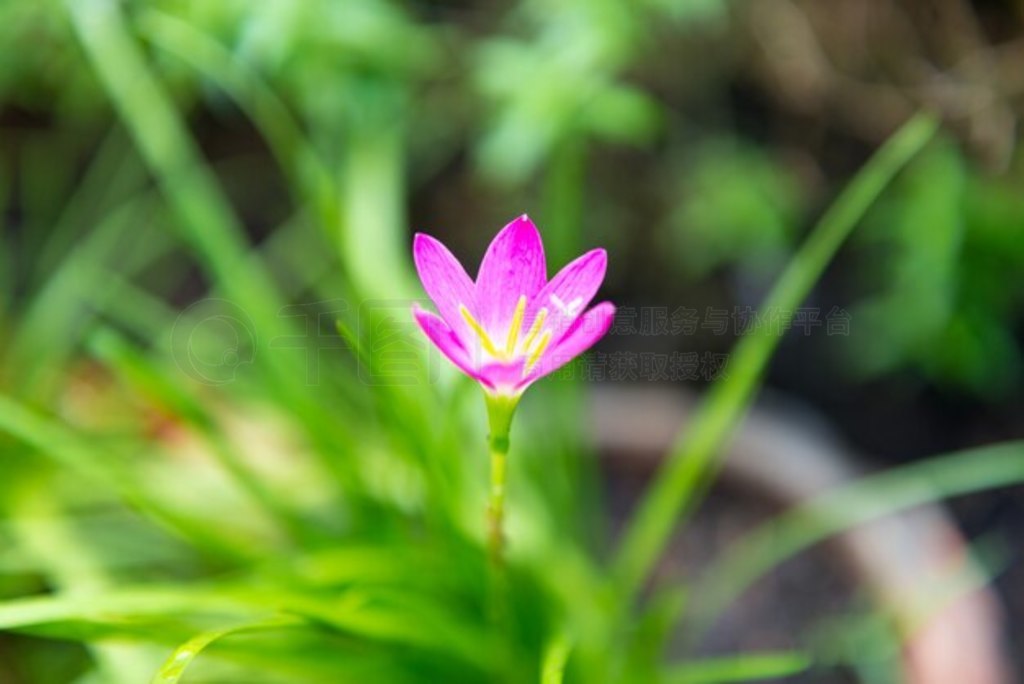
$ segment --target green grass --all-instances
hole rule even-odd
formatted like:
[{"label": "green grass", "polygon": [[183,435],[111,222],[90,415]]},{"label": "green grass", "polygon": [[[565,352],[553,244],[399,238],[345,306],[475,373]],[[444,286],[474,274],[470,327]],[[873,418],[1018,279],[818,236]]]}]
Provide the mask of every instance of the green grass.
[{"label": "green grass", "polygon": [[[784,677],[813,668],[815,653],[750,653],[713,659],[666,657],[664,646],[681,625],[698,633],[765,571],[827,536],[903,507],[1024,481],[1017,443],[960,453],[877,475],[788,513],[742,541],[697,582],[650,585],[652,570],[716,473],[722,451],[757,392],[780,336],[763,327],[739,341],[726,376],[711,388],[694,422],[677,440],[611,554],[580,385],[553,377],[530,391],[519,411],[508,457],[508,557],[501,583],[491,584],[486,546],[487,418],[477,388],[439,361],[408,328],[408,298],[418,296],[407,247],[409,195],[455,156],[446,142],[481,104],[445,93],[440,111],[415,107],[449,85],[423,75],[444,68],[455,35],[421,23],[385,2],[265,4],[244,10],[229,4],[78,1],[0,7],[0,30],[28,22],[66,79],[53,119],[91,144],[50,140],[56,151],[24,163],[15,185],[0,177],[25,233],[0,319],[0,628],[66,669],[54,674],[0,642],[0,679],[37,684],[115,682],[484,682],[708,684]],[[539,179],[557,253],[573,254],[583,243],[588,163],[600,141],[649,141],[659,117],[655,102],[621,80],[643,34],[613,2],[596,10],[584,3],[541,29],[531,59],[544,62],[552,30],[592,31],[590,50],[557,67],[585,73],[589,91],[562,92],[550,81],[483,133],[483,165],[541,116],[510,177],[551,161]],[[870,206],[937,133],[935,117],[921,113],[906,123],[847,184],[780,276],[763,307],[797,309]],[[255,241],[249,230],[245,196],[248,157],[228,167],[194,133],[204,115],[250,126],[290,208]],[[499,62],[530,47],[494,39],[483,51]],[[392,350],[406,355],[399,375],[382,354],[379,335],[395,333]],[[507,613],[499,623],[488,614],[496,584]],[[657,3],[644,3],[647,22],[665,19]],[[432,116],[436,139],[424,134],[420,119]],[[603,21],[626,16],[618,34]],[[498,87],[489,103],[509,97]]]}]

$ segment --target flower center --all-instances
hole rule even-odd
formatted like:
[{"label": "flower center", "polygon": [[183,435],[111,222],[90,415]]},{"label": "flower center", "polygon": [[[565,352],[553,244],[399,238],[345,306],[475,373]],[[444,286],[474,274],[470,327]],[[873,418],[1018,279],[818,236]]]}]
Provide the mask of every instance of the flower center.
[{"label": "flower center", "polygon": [[528,300],[524,294],[518,299],[508,331],[504,348],[499,349],[486,330],[473,316],[467,307],[462,303],[459,308],[460,314],[477,336],[485,352],[492,357],[501,361],[507,362],[521,356],[526,356],[527,360],[523,370],[525,376],[536,364],[550,343],[552,334],[550,329],[542,329],[548,317],[548,309],[544,307],[540,308],[524,339],[520,343],[520,338]]}]

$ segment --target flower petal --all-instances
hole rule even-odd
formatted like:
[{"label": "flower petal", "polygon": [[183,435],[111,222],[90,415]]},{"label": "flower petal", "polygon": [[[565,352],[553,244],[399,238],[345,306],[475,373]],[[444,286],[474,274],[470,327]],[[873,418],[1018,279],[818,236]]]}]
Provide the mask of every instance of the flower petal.
[{"label": "flower petal", "polygon": [[518,386],[520,391],[538,379],[553,372],[584,352],[604,336],[613,323],[616,307],[609,302],[602,302],[591,309],[577,319],[561,339],[543,354],[531,371]]},{"label": "flower petal", "polygon": [[553,331],[553,339],[557,340],[566,333],[592,300],[604,279],[607,265],[607,254],[604,249],[594,249],[577,258],[561,269],[539,293],[527,309],[526,321],[533,321],[542,307],[548,310],[546,327]]},{"label": "flower petal", "polygon": [[481,324],[490,332],[499,336],[506,333],[520,296],[525,295],[528,302],[543,288],[546,281],[546,265],[542,241],[537,228],[527,216],[523,215],[506,225],[492,241],[482,260],[476,282],[477,305]]},{"label": "flower petal", "polygon": [[441,317],[460,339],[465,339],[473,334],[460,312],[460,305],[465,305],[472,313],[476,313],[475,294],[474,284],[460,263],[442,243],[434,238],[418,232],[414,237],[413,252],[415,264],[421,281],[426,292],[437,308]]},{"label": "flower petal", "polygon": [[422,309],[418,304],[414,304],[412,310],[414,318],[421,329],[430,341],[455,365],[466,374],[476,379],[477,375],[474,370],[469,354],[456,335],[442,318],[431,312]]}]

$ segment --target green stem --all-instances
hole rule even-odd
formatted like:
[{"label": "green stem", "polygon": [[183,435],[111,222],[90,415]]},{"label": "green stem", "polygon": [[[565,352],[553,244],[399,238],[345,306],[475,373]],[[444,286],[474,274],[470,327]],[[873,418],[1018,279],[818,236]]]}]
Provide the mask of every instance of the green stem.
[{"label": "green stem", "polygon": [[492,439],[490,449],[490,464],[491,468],[490,491],[487,513],[488,517],[488,545],[492,563],[499,566],[503,564],[504,546],[504,510],[507,464],[507,439],[504,444],[505,449],[495,445],[495,440]]},{"label": "green stem", "polygon": [[509,588],[505,554],[505,544],[504,521],[510,426],[519,397],[498,396],[485,392],[489,429],[488,439],[490,459],[490,485],[486,515],[487,529],[487,541],[489,561],[488,614],[492,630],[493,644],[493,662],[497,681],[510,681],[511,662],[507,636],[510,629]]},{"label": "green stem", "polygon": [[518,397],[513,398],[488,394],[485,397],[489,422],[490,486],[487,510],[487,526],[488,548],[492,566],[501,569],[504,565],[504,549],[505,545],[504,518],[507,471],[507,457],[509,449],[509,435],[512,418],[518,401]]},{"label": "green stem", "polygon": [[[709,481],[730,435],[745,413],[781,336],[767,325],[759,325],[740,341],[730,359],[728,373],[715,383],[687,430],[678,435],[671,452],[627,527],[616,560],[614,574],[624,606],[629,604],[657,561],[675,527],[693,506]],[[866,164],[820,220],[809,238],[790,263],[762,306],[765,313],[794,311],[805,298],[847,236],[892,179],[935,134],[939,124],[932,115],[922,113],[909,120]]]}]

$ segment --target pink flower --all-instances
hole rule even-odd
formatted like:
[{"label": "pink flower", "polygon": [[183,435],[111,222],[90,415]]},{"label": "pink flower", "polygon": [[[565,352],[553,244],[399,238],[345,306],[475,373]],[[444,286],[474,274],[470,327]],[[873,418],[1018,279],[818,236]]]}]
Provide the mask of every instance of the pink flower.
[{"label": "pink flower", "polygon": [[605,277],[607,255],[604,249],[593,249],[571,262],[548,282],[543,247],[539,231],[525,214],[504,227],[492,241],[482,261],[475,284],[449,249],[432,237],[418,233],[414,239],[414,260],[423,285],[440,316],[413,305],[413,315],[423,331],[450,361],[494,395],[517,397],[534,381],[554,371],[589,348],[609,330],[616,307],[605,301],[585,311]]}]

